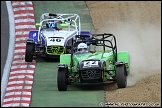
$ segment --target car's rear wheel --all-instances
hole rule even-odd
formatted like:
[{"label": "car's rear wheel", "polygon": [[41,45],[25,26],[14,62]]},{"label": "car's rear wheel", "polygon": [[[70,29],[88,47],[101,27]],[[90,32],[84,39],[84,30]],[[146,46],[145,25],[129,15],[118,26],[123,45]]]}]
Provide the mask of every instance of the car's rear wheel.
[{"label": "car's rear wheel", "polygon": [[32,43],[27,43],[26,46],[25,59],[26,62],[32,62],[34,53],[34,44]]},{"label": "car's rear wheel", "polygon": [[116,76],[117,84],[118,88],[125,88],[127,85],[127,77],[126,72],[125,65],[118,65],[120,66],[116,66]]},{"label": "car's rear wheel", "polygon": [[67,74],[66,76],[67,72],[67,69],[60,69],[62,68],[58,69],[57,80],[57,86],[59,91],[66,91],[67,89],[67,76],[66,78]]}]

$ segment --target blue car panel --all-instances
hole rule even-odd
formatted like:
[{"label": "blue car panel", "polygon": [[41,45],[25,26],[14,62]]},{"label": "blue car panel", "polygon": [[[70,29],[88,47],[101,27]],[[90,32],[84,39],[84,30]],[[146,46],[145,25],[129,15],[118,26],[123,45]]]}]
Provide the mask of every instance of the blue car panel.
[{"label": "blue car panel", "polygon": [[38,42],[38,30],[30,30],[29,33],[29,37],[30,39],[34,39],[34,42]]}]

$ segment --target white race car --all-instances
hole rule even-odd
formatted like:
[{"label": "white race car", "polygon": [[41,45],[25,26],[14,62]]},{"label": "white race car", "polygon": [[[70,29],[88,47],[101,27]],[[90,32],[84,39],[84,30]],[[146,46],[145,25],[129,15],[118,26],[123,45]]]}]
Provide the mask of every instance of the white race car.
[{"label": "white race car", "polygon": [[40,28],[37,30],[30,30],[29,33],[29,37],[26,41],[26,46],[25,61],[28,62],[32,62],[33,58],[33,56],[37,56],[40,55],[44,57],[58,57],[60,54],[69,53],[71,52],[71,47],[72,47],[74,42],[77,41],[76,35],[82,35],[80,34],[90,35],[90,31],[88,30],[81,31],[80,16],[77,14],[61,14],[43,13],[40,19],[40,23],[36,23],[36,27],[37,26]]}]

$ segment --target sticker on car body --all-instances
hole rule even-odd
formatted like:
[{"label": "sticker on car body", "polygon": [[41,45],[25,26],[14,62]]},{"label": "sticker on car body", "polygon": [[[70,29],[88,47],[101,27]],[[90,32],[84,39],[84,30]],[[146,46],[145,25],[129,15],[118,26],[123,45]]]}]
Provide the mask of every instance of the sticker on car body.
[{"label": "sticker on car body", "polygon": [[89,67],[98,66],[98,61],[84,61],[84,67]]},{"label": "sticker on car body", "polygon": [[61,39],[65,39],[62,37],[49,37],[50,41],[55,42],[61,42]]}]

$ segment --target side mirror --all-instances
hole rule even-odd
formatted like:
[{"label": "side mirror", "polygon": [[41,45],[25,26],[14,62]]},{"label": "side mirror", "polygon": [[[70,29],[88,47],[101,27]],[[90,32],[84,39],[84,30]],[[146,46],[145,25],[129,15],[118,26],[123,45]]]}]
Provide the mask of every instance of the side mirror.
[{"label": "side mirror", "polygon": [[36,23],[35,25],[39,27],[40,27],[40,23]]}]

